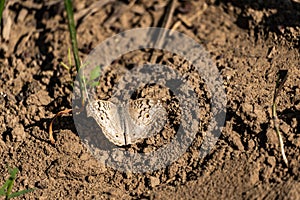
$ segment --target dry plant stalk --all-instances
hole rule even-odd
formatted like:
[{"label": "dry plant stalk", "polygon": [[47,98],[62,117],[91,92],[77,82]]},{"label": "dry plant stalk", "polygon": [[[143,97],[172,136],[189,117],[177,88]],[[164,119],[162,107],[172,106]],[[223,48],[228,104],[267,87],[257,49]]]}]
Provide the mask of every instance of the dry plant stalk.
[{"label": "dry plant stalk", "polygon": [[281,70],[278,72],[278,76],[275,89],[273,101],[272,110],[272,115],[274,126],[279,142],[281,153],[284,161],[287,166],[288,166],[288,161],[285,153],[283,139],[280,130],[279,125],[279,121],[276,110],[277,105],[276,104],[276,99],[285,82],[287,78],[288,72],[288,70]]},{"label": "dry plant stalk", "polygon": [[67,109],[59,112],[55,115],[50,123],[49,128],[49,139],[52,144],[56,143],[55,142],[53,135],[53,128],[52,130],[54,120],[58,117],[64,115],[62,114],[67,114],[73,111],[71,110],[73,109]]}]

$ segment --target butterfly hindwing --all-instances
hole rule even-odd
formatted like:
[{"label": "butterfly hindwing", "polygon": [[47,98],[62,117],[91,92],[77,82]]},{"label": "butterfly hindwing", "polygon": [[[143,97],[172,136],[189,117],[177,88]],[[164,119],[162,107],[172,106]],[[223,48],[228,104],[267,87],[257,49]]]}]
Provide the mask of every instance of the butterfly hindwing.
[{"label": "butterfly hindwing", "polygon": [[139,140],[147,138],[152,136],[160,131],[163,127],[166,121],[167,113],[165,109],[161,100],[144,98],[142,99],[133,100],[128,103],[127,108],[128,115],[126,118],[128,119],[126,127],[127,125],[129,128],[125,135],[127,143],[135,143]]}]

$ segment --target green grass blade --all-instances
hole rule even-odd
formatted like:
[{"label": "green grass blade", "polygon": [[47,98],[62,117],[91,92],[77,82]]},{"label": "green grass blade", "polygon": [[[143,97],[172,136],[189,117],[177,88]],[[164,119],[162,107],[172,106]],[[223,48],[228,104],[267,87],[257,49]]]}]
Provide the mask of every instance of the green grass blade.
[{"label": "green grass blade", "polygon": [[36,189],[26,189],[24,190],[23,190],[16,192],[13,193],[8,196],[8,199],[20,196],[20,195],[24,195],[25,194],[33,191],[34,190]]},{"label": "green grass blade", "polygon": [[16,178],[16,175],[18,172],[19,171],[18,168],[13,168],[15,169],[10,170],[10,176],[8,180],[9,180],[9,185],[8,183],[6,195],[9,196],[12,190],[13,185]]},{"label": "green grass blade", "polygon": [[5,191],[9,185],[11,181],[9,178],[0,189],[0,196],[6,195],[6,192]]},{"label": "green grass blade", "polygon": [[[75,25],[74,20],[74,16],[73,11],[72,4],[71,0],[64,0],[66,12],[67,12],[68,22],[69,29],[70,33],[71,42],[72,44],[73,54],[75,62],[77,73],[79,73],[80,67],[81,65],[78,52],[78,46],[77,42]],[[83,90],[84,90],[82,81],[79,78],[80,90],[82,101],[82,105],[84,105]]]},{"label": "green grass blade", "polygon": [[10,177],[10,178],[15,179],[18,172],[19,172],[18,168],[12,168],[14,169],[9,169]]},{"label": "green grass blade", "polygon": [[5,1],[6,0],[0,0],[0,25],[1,27],[2,14],[4,9]]},{"label": "green grass blade", "polygon": [[65,7],[67,12],[68,22],[70,34],[72,46],[75,63],[77,71],[79,71],[80,65],[81,65],[78,53],[78,46],[76,36],[76,31],[75,27],[74,16],[73,11],[72,4],[71,0],[65,0]]},{"label": "green grass blade", "polygon": [[7,200],[11,198],[17,197],[21,195],[25,194],[34,190],[36,189],[28,189],[12,193],[11,193],[13,186],[15,180],[18,172],[19,172],[18,168],[9,169],[10,177],[8,178],[4,184],[0,189],[0,196],[5,196],[5,199]]}]

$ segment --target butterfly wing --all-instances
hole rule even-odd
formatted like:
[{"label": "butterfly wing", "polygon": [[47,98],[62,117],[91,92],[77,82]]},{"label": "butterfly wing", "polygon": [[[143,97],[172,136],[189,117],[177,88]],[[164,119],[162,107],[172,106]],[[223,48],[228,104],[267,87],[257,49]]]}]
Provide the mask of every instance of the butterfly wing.
[{"label": "butterfly wing", "polygon": [[97,123],[101,128],[104,135],[112,142],[117,145],[121,146],[126,144],[126,143],[124,135],[123,121],[121,118],[118,106],[113,103],[109,101],[100,100],[96,100],[91,102],[87,105],[87,116],[90,117],[90,116],[94,118]]},{"label": "butterfly wing", "polygon": [[167,119],[167,112],[163,105],[162,100],[152,99],[136,99],[138,100],[133,100],[128,103],[127,106],[126,112],[124,112],[124,115],[128,115],[124,118],[126,119],[125,124],[126,132],[125,136],[127,144],[135,143],[139,140],[147,138],[152,136],[159,132],[163,127]]}]

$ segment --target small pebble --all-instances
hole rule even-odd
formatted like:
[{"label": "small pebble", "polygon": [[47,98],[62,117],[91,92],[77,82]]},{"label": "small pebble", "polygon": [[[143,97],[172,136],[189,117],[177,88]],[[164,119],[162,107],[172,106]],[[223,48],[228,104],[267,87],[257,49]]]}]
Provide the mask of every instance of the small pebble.
[{"label": "small pebble", "polygon": [[248,103],[243,103],[242,106],[242,111],[246,113],[249,113],[253,112],[253,105],[252,105]]},{"label": "small pebble", "polygon": [[149,179],[149,185],[153,188],[156,186],[160,184],[160,182],[159,178],[151,176]]},{"label": "small pebble", "polygon": [[16,141],[21,141],[25,138],[26,134],[24,130],[24,127],[20,124],[18,124],[12,131],[12,135],[15,140],[16,138]]}]

